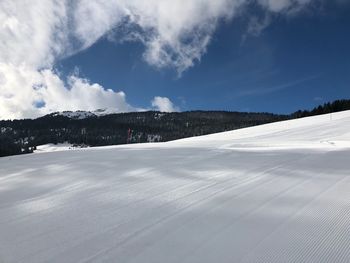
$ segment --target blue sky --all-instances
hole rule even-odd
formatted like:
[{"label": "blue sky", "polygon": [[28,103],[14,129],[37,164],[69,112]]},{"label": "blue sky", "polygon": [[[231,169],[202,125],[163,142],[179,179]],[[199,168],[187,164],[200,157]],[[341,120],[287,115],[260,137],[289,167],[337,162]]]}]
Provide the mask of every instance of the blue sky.
[{"label": "blue sky", "polygon": [[130,103],[145,108],[154,95],[158,95],[168,97],[183,110],[198,110],[263,111],[281,113],[288,113],[301,109],[307,109],[319,104],[341,98],[350,98],[350,5],[329,5],[327,9],[316,13],[309,12],[293,17],[274,17],[269,25],[257,36],[251,35],[245,37],[247,24],[243,18],[238,18],[228,22],[221,22],[215,33],[206,53],[195,66],[187,70],[179,78],[175,69],[158,69],[146,63],[142,56],[144,48],[141,43],[114,43],[104,37],[88,49],[58,63],[57,68],[68,74],[78,67],[81,75],[112,89],[124,91]]},{"label": "blue sky", "polygon": [[310,109],[317,105],[337,99],[350,98],[350,2],[346,0],[150,0],[106,0],[102,1],[82,0],[61,1],[49,0],[32,0],[24,3],[20,0],[2,0],[0,4],[0,52],[0,119],[33,118],[57,111],[74,110],[92,110],[107,108],[115,112],[123,112],[145,110],[180,111],[195,110],[259,111],[279,113],[290,113],[300,109]]}]

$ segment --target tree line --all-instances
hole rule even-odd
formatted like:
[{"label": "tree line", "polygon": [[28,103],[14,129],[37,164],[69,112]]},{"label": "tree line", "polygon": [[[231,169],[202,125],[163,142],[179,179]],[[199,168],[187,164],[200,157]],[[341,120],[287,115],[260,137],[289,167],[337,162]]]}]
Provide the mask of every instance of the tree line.
[{"label": "tree line", "polygon": [[232,130],[279,121],[339,111],[350,109],[350,100],[339,100],[332,103],[327,103],[316,108],[310,111],[298,111],[289,115],[284,115],[265,113],[232,112],[220,111],[197,111],[170,113],[165,113],[153,111],[112,114],[98,117],[94,116],[88,117],[84,119],[76,119],[68,117],[55,113],[47,115],[43,117],[32,120],[32,119],[0,121],[0,156],[5,156],[29,153],[33,152],[37,146],[50,143],[56,144],[61,143],[68,143],[78,145],[98,146],[115,145],[130,143],[163,142],[177,139],[202,135]]}]

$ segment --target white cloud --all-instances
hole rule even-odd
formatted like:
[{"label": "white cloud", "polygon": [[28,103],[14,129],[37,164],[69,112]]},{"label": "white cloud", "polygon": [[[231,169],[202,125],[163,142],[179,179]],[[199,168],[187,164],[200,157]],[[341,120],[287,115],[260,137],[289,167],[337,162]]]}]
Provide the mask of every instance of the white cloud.
[{"label": "white cloud", "polygon": [[125,94],[122,92],[116,92],[110,89],[105,89],[98,84],[91,83],[87,80],[74,75],[69,76],[66,84],[62,81],[56,73],[49,69],[41,70],[40,71],[31,69],[24,66],[10,66],[6,64],[0,63],[0,72],[6,76],[6,83],[0,83],[0,118],[5,119],[37,117],[51,112],[69,110],[93,110],[101,108],[110,108],[122,112],[141,110],[131,106],[126,102]]},{"label": "white cloud", "polygon": [[52,65],[56,57],[64,53],[67,48],[66,44],[67,32],[67,14],[65,1],[43,0],[1,0],[0,5],[0,62],[5,63],[10,63],[17,65],[25,63],[27,65],[35,68],[40,67],[48,67]]},{"label": "white cloud", "polygon": [[[79,40],[83,42],[85,46],[89,46],[106,33],[117,26],[123,25],[122,30],[115,30],[114,34],[114,38],[118,41],[127,39],[137,41],[141,41],[145,46],[144,59],[150,64],[158,68],[169,67],[173,67],[180,73],[193,65],[195,61],[199,61],[205,51],[219,19],[231,17],[244,0],[218,0],[214,1],[202,0],[150,0],[146,1],[142,0],[97,1],[83,0],[79,0],[74,18],[76,27],[74,31]],[[82,17],[89,17],[89,23]],[[133,31],[125,30],[126,26]]]},{"label": "white cloud", "polygon": [[229,19],[242,12],[247,3],[256,2],[267,10],[273,12],[280,12],[301,7],[320,0],[193,0],[147,0],[38,0],[1,0],[0,5],[0,62],[8,62],[19,64],[24,62],[35,67],[46,67],[51,65],[57,58],[69,55],[89,47],[108,33],[115,32],[114,39],[131,39],[143,42],[146,49],[144,55],[147,62],[158,67],[173,66],[180,72],[192,66],[195,61],[200,59],[206,48],[219,21],[223,19]]},{"label": "white cloud", "polygon": [[156,96],[158,97],[154,97],[154,98],[151,103],[152,103],[152,107],[153,107],[157,110],[163,112],[175,112],[179,111],[179,108],[175,106],[174,105],[171,101],[171,100],[166,97],[162,97]]},{"label": "white cloud", "polygon": [[[53,69],[55,61],[76,53],[89,47],[102,37],[109,35],[118,41],[129,40],[142,42],[145,47],[144,58],[146,62],[158,68],[171,67],[175,68],[179,74],[194,65],[206,51],[214,31],[221,20],[230,19],[236,15],[241,14],[248,3],[256,2],[270,12],[280,12],[287,13],[301,8],[319,0],[154,0],[0,0],[0,118],[13,118],[35,116],[55,110],[90,109],[94,107],[113,107],[122,110],[134,110],[125,100],[124,93],[111,91],[76,76],[69,77],[67,86]],[[38,83],[46,88],[33,88]],[[254,28],[259,29],[258,20]],[[43,107],[37,108],[38,103]]]}]

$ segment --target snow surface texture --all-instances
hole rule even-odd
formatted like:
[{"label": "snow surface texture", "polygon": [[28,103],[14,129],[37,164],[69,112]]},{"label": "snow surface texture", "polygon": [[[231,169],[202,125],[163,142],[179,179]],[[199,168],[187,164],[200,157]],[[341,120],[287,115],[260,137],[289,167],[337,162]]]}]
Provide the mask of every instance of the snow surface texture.
[{"label": "snow surface texture", "polygon": [[350,111],[271,124],[229,132],[165,143],[82,149],[0,158],[0,262],[137,262],[144,263],[199,262],[350,262]]}]

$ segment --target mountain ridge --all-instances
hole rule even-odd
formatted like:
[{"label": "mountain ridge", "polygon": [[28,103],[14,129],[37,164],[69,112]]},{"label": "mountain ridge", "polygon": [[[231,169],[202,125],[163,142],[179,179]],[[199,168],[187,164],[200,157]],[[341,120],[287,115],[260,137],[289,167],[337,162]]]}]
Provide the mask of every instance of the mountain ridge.
[{"label": "mountain ridge", "polygon": [[0,156],[5,156],[26,153],[31,153],[40,145],[64,143],[75,145],[98,146],[125,144],[129,143],[162,142],[232,130],[280,121],[350,109],[350,100],[341,100],[331,103],[327,103],[310,111],[298,111],[289,115],[281,115],[269,113],[210,111],[165,112],[153,111],[118,113],[113,113],[107,109],[101,109],[93,112],[85,111],[69,111],[52,113],[36,119],[31,119],[0,121]]}]

